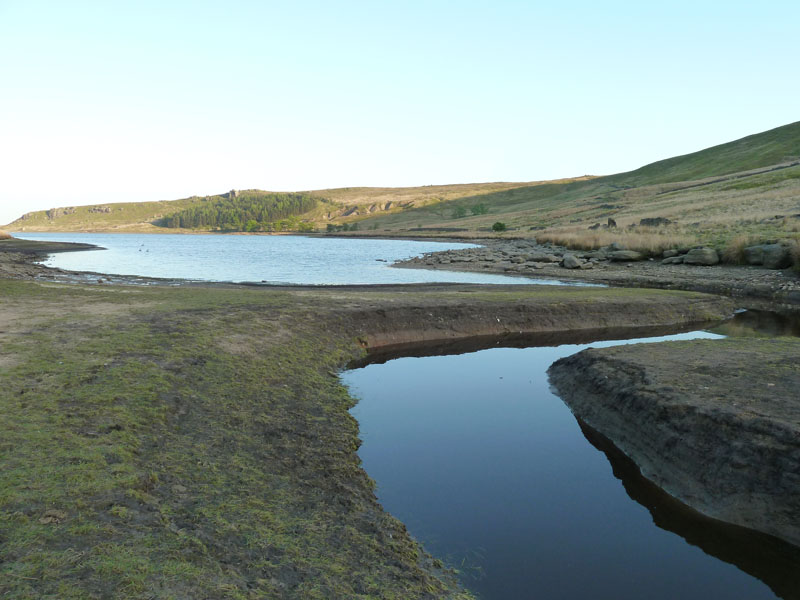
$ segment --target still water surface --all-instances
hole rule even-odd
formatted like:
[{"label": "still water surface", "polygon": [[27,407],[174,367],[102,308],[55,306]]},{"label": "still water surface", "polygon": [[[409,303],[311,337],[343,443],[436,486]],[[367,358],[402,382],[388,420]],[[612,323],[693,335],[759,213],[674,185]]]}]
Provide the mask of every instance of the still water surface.
[{"label": "still water surface", "polygon": [[526,283],[557,284],[562,282],[490,274],[390,268],[391,263],[434,251],[474,247],[470,244],[399,240],[324,238],[293,236],[192,235],[164,234],[14,233],[21,239],[80,242],[103,246],[104,250],[59,253],[50,256],[45,264],[63,269],[121,275],[215,281],[252,281],[279,284],[370,284],[438,282],[522,284]]},{"label": "still water surface", "polygon": [[[342,378],[360,402],[350,411],[359,421],[363,443],[359,453],[368,474],[377,482],[377,496],[385,508],[404,523],[426,549],[461,571],[464,584],[487,599],[541,598],[546,599],[759,599],[776,597],[765,584],[734,566],[711,556],[674,533],[656,527],[648,509],[630,499],[605,456],[589,443],[566,405],[550,391],[545,370],[557,359],[574,353],[590,345],[564,345],[556,347],[498,348],[454,356],[397,359],[344,373]],[[705,331],[655,338],[646,341],[721,337]],[[595,347],[643,340],[591,343]]]}]

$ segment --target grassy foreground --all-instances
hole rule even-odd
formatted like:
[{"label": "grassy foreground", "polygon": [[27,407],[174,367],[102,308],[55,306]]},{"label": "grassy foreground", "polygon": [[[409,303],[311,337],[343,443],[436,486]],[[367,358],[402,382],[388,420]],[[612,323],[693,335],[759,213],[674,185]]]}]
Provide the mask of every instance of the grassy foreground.
[{"label": "grassy foreground", "polygon": [[[546,327],[610,327],[639,319],[661,325],[721,317],[730,309],[726,301],[697,294],[620,289],[609,290],[549,288],[481,291],[477,288],[438,287],[395,289],[272,290],[211,287],[150,288],[59,285],[0,279],[0,595],[4,598],[468,598],[449,571],[422,551],[400,522],[383,512],[357,456],[358,427],[348,411],[354,402],[336,376],[337,369],[360,354],[372,331],[447,325],[446,315],[456,314],[450,330],[468,333],[470,320],[495,323],[494,315],[527,323],[535,313]],[[383,324],[387,314],[399,315],[388,327]]]}]

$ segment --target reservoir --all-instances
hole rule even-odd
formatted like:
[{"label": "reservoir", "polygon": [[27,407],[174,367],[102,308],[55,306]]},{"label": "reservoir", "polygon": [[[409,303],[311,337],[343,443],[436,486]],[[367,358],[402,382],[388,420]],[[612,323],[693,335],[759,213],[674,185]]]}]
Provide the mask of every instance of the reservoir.
[{"label": "reservoir", "polygon": [[493,274],[390,268],[391,263],[430,252],[473,247],[472,244],[420,241],[315,237],[205,234],[201,235],[159,234],[14,233],[20,239],[78,242],[100,245],[104,250],[59,253],[49,256],[45,265],[70,270],[145,277],[176,278],[205,281],[261,282],[272,284],[295,284],[318,285],[447,282],[465,283],[560,284],[564,282]]},{"label": "reservoir", "polygon": [[[465,586],[487,600],[532,598],[553,599],[611,598],[616,599],[762,599],[779,597],[771,590],[799,589],[798,550],[701,517],[676,511],[643,483],[622,475],[626,468],[597,448],[603,447],[576,420],[564,403],[550,391],[546,371],[552,362],[587,347],[643,341],[629,340],[553,347],[495,348],[460,355],[401,358],[345,372],[341,378],[360,402],[350,411],[358,419],[363,443],[359,451],[366,472],[377,482],[377,498],[388,512],[401,520],[430,553],[458,570]],[[645,340],[654,341],[721,336],[700,331]]]}]

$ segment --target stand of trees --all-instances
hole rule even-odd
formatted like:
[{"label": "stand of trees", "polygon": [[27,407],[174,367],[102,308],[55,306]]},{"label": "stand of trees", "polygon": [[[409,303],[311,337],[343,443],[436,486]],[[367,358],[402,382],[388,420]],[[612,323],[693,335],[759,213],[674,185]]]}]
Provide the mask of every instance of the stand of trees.
[{"label": "stand of trees", "polygon": [[306,231],[313,228],[311,224],[301,222],[298,216],[311,210],[317,205],[317,199],[311,195],[295,193],[257,194],[241,192],[237,195],[228,197],[219,196],[209,200],[207,204],[186,209],[164,218],[163,225],[170,228],[211,229],[230,231],[288,231],[297,230]]}]

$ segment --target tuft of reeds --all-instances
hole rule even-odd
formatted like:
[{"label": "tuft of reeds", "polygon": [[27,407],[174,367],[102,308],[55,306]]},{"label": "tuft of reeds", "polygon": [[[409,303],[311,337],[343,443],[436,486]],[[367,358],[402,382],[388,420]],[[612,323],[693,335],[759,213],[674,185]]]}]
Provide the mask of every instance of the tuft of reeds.
[{"label": "tuft of reeds", "polygon": [[731,264],[742,264],[745,262],[744,257],[744,249],[748,247],[761,243],[760,239],[750,234],[741,234],[730,239],[725,246],[722,252],[722,261]]}]

